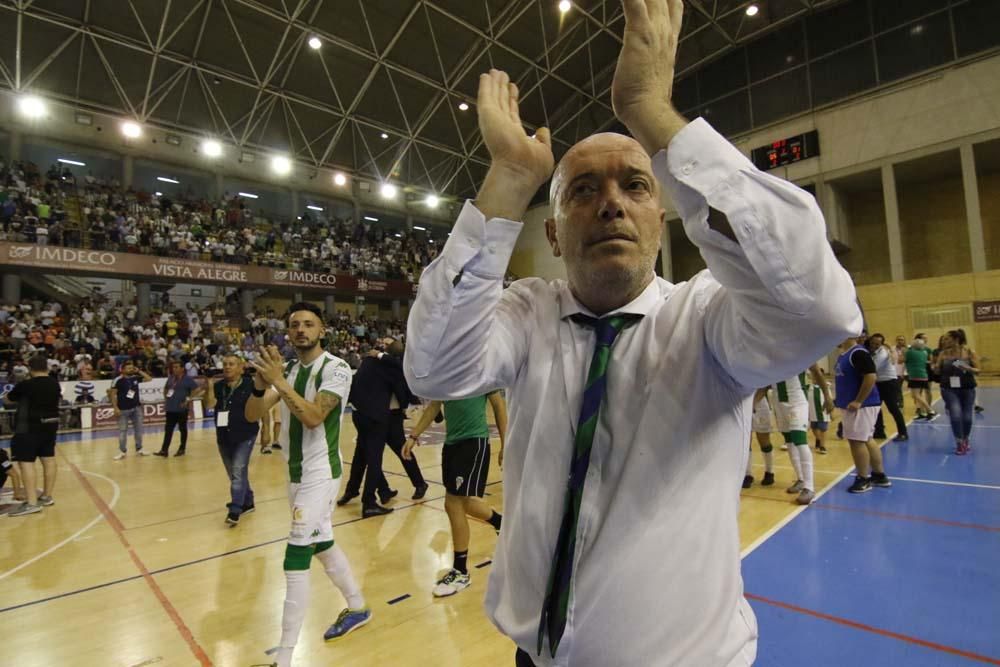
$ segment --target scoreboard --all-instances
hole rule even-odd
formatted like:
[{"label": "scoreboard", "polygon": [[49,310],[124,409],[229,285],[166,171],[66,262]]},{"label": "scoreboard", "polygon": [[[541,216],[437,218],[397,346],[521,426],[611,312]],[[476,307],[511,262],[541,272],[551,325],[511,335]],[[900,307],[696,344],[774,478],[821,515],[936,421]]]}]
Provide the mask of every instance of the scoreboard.
[{"label": "scoreboard", "polygon": [[820,155],[818,136],[818,131],[814,130],[807,133],[798,135],[773,142],[768,145],[753,149],[751,153],[752,162],[760,170],[765,171]]}]

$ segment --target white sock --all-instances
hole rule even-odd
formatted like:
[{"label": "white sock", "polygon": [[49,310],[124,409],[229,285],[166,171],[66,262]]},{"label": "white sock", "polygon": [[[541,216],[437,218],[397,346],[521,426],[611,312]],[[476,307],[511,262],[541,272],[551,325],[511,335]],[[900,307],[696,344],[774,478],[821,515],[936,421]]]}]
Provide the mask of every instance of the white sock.
[{"label": "white sock", "polygon": [[334,544],[331,548],[322,552],[317,555],[331,581],[340,591],[345,598],[349,609],[361,609],[365,607],[364,597],[354,577],[346,555],[339,545]]},{"label": "white sock", "polygon": [[752,475],[752,458],[753,460],[752,451],[752,446],[748,454],[745,474],[749,476]]},{"label": "white sock", "polygon": [[791,447],[788,451],[797,450],[799,461],[799,468],[801,472],[799,479],[803,481],[804,487],[810,491],[814,491],[813,458],[813,454],[808,444],[804,445],[798,445]]},{"label": "white sock", "polygon": [[292,652],[297,642],[308,606],[310,590],[309,570],[286,570],[286,595],[283,609],[281,638],[278,651],[279,667],[283,667],[281,659],[286,656],[290,666]]},{"label": "white sock", "polygon": [[796,476],[796,480],[802,480],[802,476],[800,468],[798,446],[790,445],[787,450],[790,460]]},{"label": "white sock", "polygon": [[771,451],[763,452],[764,463],[765,467],[765,472],[773,473],[774,467],[774,454],[772,449]]}]

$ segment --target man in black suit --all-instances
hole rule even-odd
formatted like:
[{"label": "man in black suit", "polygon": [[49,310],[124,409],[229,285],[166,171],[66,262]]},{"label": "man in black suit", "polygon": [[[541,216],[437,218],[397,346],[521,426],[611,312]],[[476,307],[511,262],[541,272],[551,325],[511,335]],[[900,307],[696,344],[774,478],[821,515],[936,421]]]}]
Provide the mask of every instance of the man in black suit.
[{"label": "man in black suit", "polygon": [[[400,459],[415,489],[413,499],[423,499],[428,487],[415,460],[403,460],[402,453],[405,437],[403,425],[406,409],[414,399],[405,381],[402,368],[403,344],[386,338],[386,353],[372,351],[362,362],[353,379],[349,401],[353,407],[352,418],[359,436],[351,467],[350,477],[338,505],[345,505],[358,495],[364,478],[362,501],[364,518],[390,513],[392,509],[383,506],[399,492],[390,488],[382,470],[383,447],[387,443]],[[376,503],[376,492],[382,504]]]}]

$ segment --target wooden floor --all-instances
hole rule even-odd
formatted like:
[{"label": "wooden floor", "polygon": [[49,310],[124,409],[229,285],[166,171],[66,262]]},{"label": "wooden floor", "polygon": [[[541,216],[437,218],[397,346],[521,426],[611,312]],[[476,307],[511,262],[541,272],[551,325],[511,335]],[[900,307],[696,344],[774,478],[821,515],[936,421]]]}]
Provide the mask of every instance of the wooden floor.
[{"label": "wooden floor", "polygon": [[[278,642],[284,586],[282,563],[289,517],[281,455],[253,456],[250,472],[258,509],[234,529],[224,526],[228,487],[211,428],[194,428],[185,458],[134,457],[113,462],[118,440],[109,431],[60,445],[56,504],[40,514],[17,518],[0,517],[0,620],[6,628],[0,662],[21,667],[136,667],[140,665],[210,665],[242,667],[267,663],[263,651]],[[345,550],[375,616],[369,625],[339,642],[324,644],[322,634],[345,603],[319,567],[312,568],[312,599],[296,655],[295,665],[495,666],[512,664],[513,645],[496,631],[484,616],[482,602],[496,533],[487,525],[473,521],[469,562],[473,586],[454,597],[435,601],[430,592],[436,578],[451,566],[452,552],[440,478],[440,445],[418,449],[418,458],[431,487],[424,502],[409,501],[412,489],[396,457],[387,449],[385,469],[398,493],[390,516],[361,520],[358,501],[334,511],[335,539]],[[777,485],[746,490],[740,516],[741,539],[745,552],[780,527],[798,509],[783,489],[794,480],[787,456],[777,448],[781,436],[774,433]],[[828,456],[815,456],[817,489],[836,483],[851,466],[847,443],[830,432]],[[493,457],[486,500],[499,509],[503,500],[501,474]],[[350,461],[355,433],[348,417],[342,441],[345,461]],[[146,449],[152,452],[162,439],[159,432],[146,435]]]}]

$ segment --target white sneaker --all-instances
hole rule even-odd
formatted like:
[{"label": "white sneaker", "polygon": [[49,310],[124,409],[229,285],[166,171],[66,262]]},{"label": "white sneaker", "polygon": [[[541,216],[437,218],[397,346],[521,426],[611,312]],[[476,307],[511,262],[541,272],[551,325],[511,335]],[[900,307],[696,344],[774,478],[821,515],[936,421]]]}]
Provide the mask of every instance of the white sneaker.
[{"label": "white sneaker", "polygon": [[42,512],[42,507],[37,504],[34,505],[24,502],[17,508],[7,513],[9,517],[15,517]]},{"label": "white sneaker", "polygon": [[470,575],[461,573],[453,568],[438,582],[433,590],[433,597],[445,597],[453,595],[470,586]]},{"label": "white sneaker", "polygon": [[786,489],[786,493],[793,494],[797,494],[805,489],[804,482],[801,480],[796,480],[796,482],[792,485]]},{"label": "white sneaker", "polygon": [[125,458],[126,458],[127,454],[126,452],[120,452],[114,456],[112,460],[121,460]]},{"label": "white sneaker", "polygon": [[144,450],[141,449],[136,452],[138,456],[144,457],[149,455],[149,453]]}]

